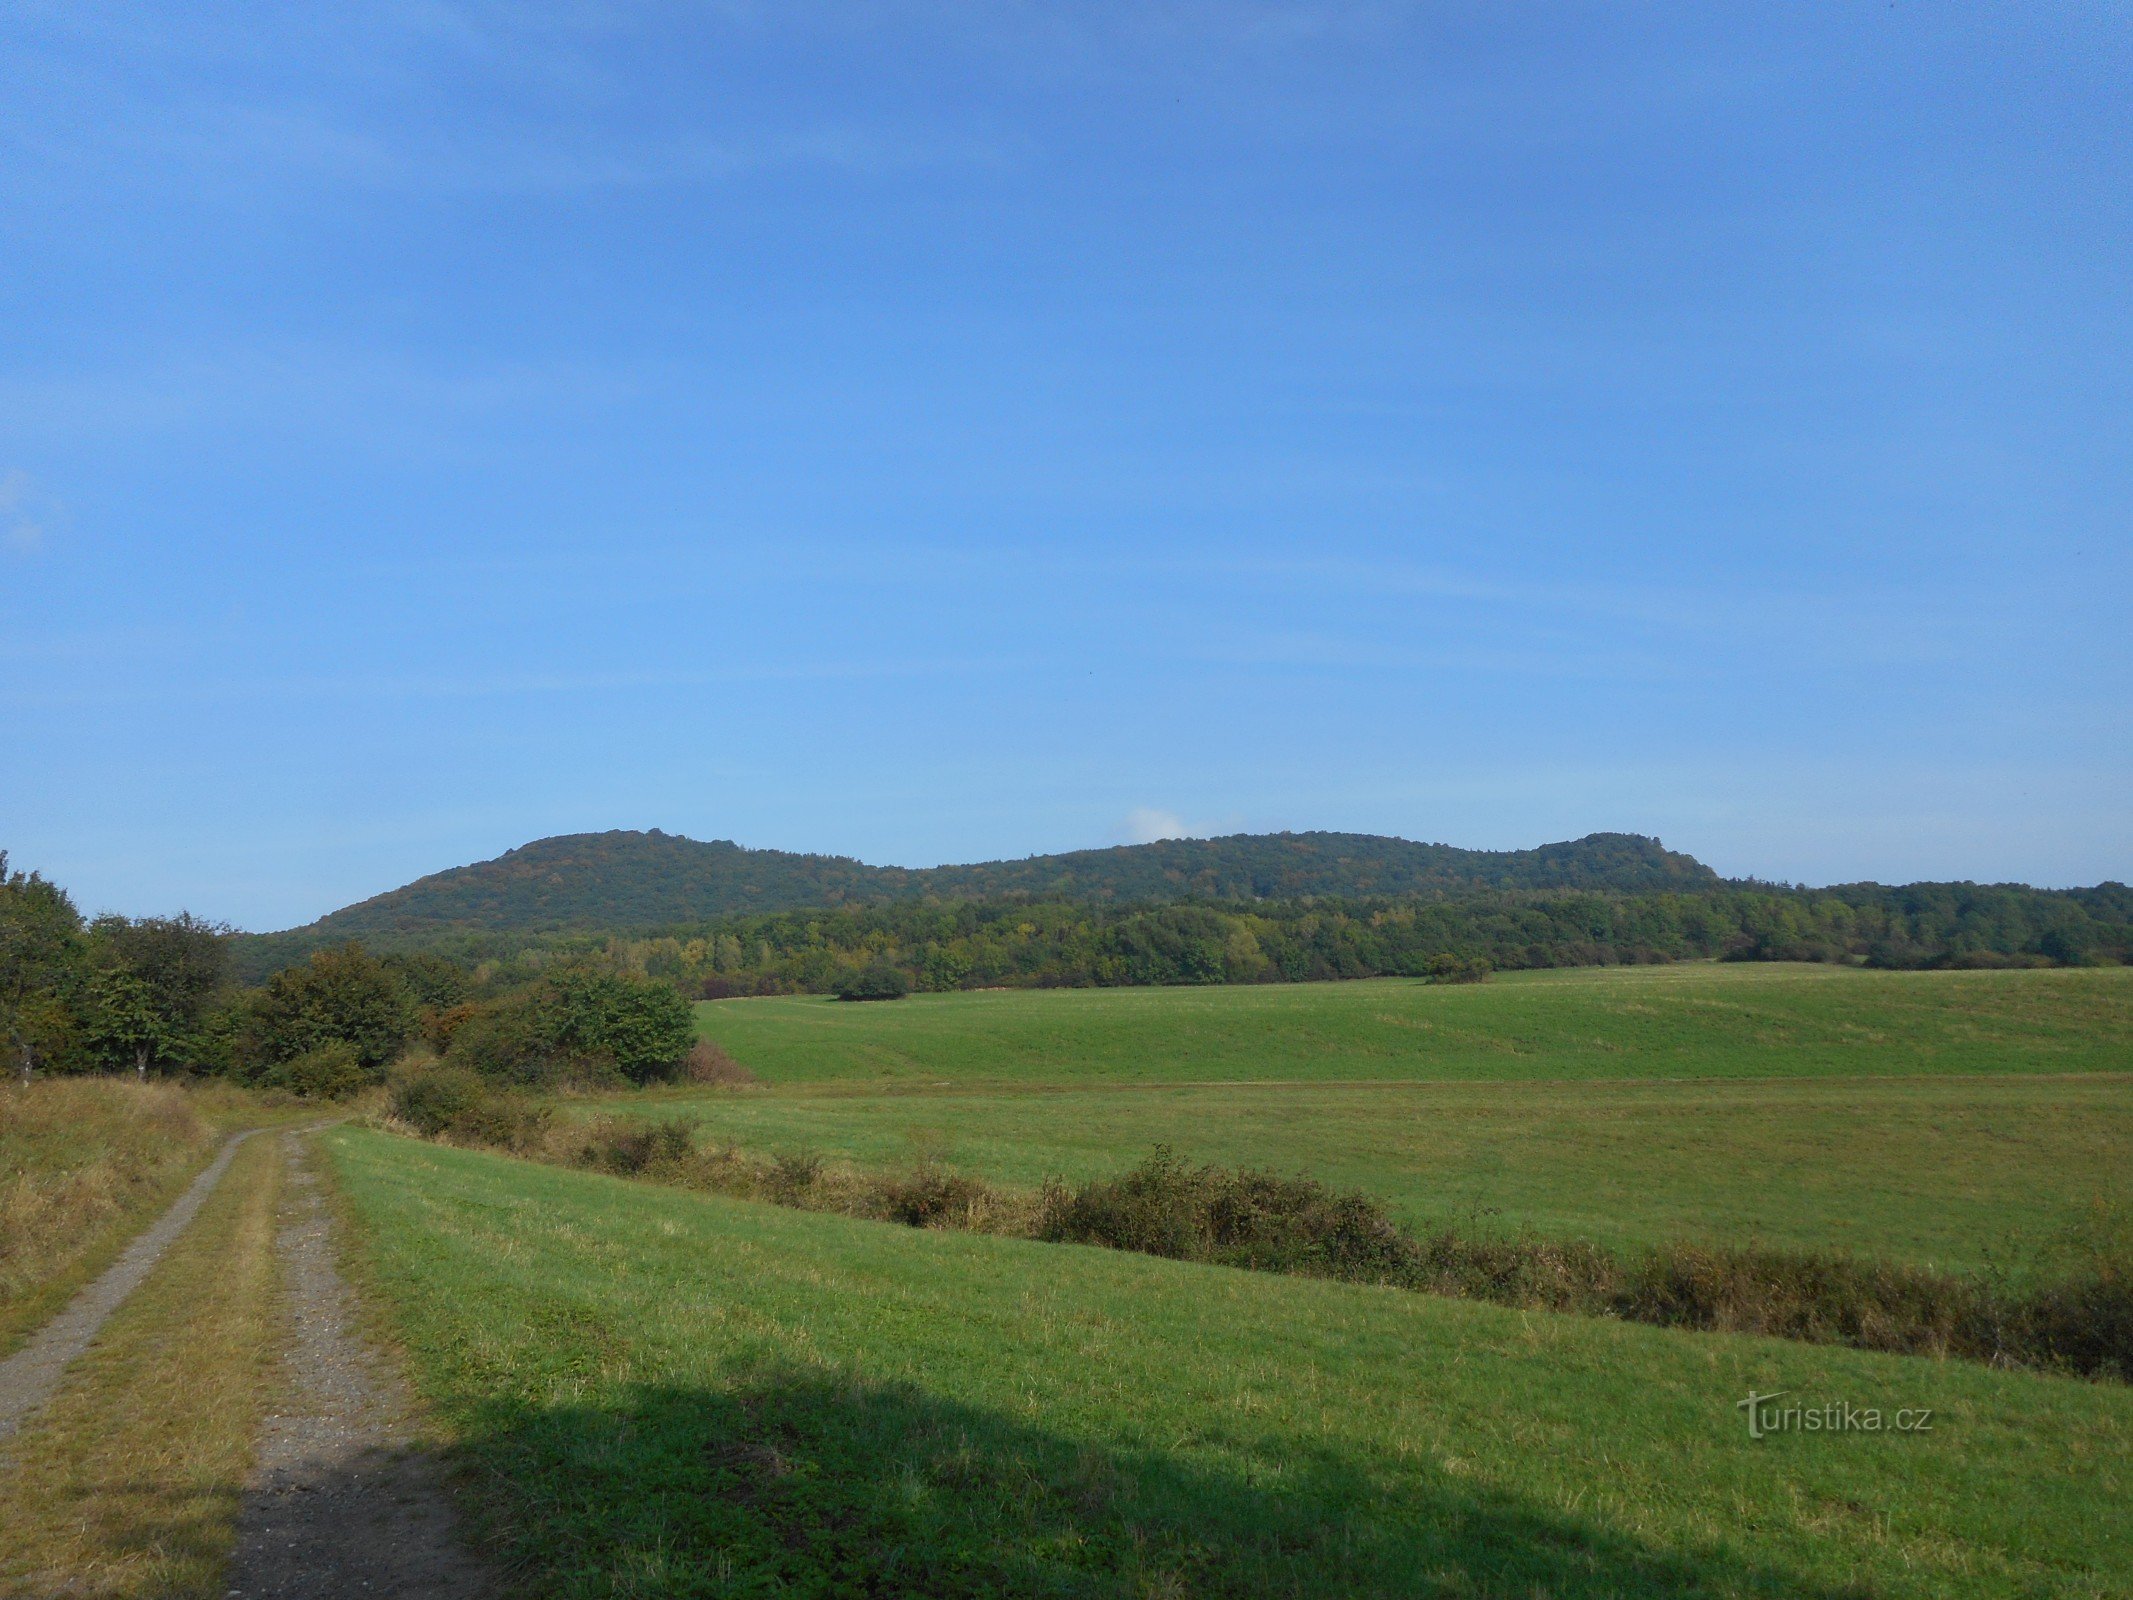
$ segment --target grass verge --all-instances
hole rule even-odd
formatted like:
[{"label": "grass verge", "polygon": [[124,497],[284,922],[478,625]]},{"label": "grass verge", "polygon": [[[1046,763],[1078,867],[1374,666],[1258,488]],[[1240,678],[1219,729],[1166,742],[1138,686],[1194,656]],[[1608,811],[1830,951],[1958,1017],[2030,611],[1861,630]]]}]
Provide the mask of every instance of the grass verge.
[{"label": "grass verge", "polygon": [[49,1405],[11,1442],[9,1462],[0,1469],[0,1592],[93,1596],[103,1600],[178,1600],[219,1595],[257,1422],[271,1390],[278,1321],[275,1231],[283,1164],[277,1140],[257,1136],[239,1150],[216,1191],[141,1288],[121,1307]]},{"label": "grass verge", "polygon": [[217,1132],[183,1089],[111,1079],[44,1079],[25,1086],[11,1080],[0,1086],[0,1357],[10,1352],[118,1255],[129,1239],[165,1208],[210,1158]]}]

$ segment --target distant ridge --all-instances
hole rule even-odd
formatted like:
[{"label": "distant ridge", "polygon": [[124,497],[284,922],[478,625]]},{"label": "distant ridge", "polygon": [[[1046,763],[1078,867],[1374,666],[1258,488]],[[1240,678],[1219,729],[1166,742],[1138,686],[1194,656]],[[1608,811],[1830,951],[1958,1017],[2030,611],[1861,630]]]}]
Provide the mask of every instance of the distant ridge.
[{"label": "distant ridge", "polygon": [[1195,899],[1397,896],[1497,889],[1585,888],[1632,892],[1713,887],[1721,881],[1709,867],[1643,836],[1607,832],[1527,850],[1481,851],[1375,835],[1313,832],[1188,839],[928,869],[871,866],[847,857],[746,848],[729,841],[698,841],[659,831],[614,831],[540,839],[487,861],[442,871],[282,933],[247,936],[249,964],[289,959],[324,944],[355,938],[380,948],[411,947],[451,933],[525,934],[582,931],[643,932],[739,912],[792,910],[921,898],[983,899],[1011,895],[1095,902],[1154,902]]}]

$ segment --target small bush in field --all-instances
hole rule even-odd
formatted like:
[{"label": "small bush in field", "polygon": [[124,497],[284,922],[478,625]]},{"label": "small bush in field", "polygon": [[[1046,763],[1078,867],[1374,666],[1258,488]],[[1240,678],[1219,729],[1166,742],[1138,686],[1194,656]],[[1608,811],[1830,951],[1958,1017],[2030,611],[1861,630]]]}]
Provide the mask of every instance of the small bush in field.
[{"label": "small bush in field", "polygon": [[909,1174],[878,1179],[871,1185],[870,1202],[882,1218],[914,1227],[954,1226],[966,1222],[991,1193],[986,1186],[976,1180],[952,1174],[929,1162],[922,1164]]},{"label": "small bush in field", "polygon": [[656,1121],[642,1121],[609,1117],[597,1119],[587,1128],[580,1155],[584,1163],[615,1174],[634,1175],[684,1162],[694,1152],[697,1122],[690,1118]]},{"label": "small bush in field", "polygon": [[1416,1247],[1376,1203],[1359,1194],[1338,1192],[1312,1178],[1188,1165],[1160,1146],[1152,1158],[1114,1179],[1093,1182],[1071,1191],[1056,1186],[1047,1192],[1036,1236],[1054,1241],[1104,1244],[1151,1254],[1254,1268],[1376,1281],[1398,1281],[1415,1267]]},{"label": "small bush in field", "polygon": [[698,1039],[683,1060],[680,1075],[684,1080],[695,1084],[732,1086],[737,1087],[756,1084],[760,1081],[755,1074],[712,1041]]},{"label": "small bush in field", "polygon": [[910,993],[910,981],[901,968],[887,962],[877,962],[859,971],[849,974],[839,980],[835,990],[836,997],[843,1001],[873,1001],[902,999]]},{"label": "small bush in field", "polygon": [[813,1191],[822,1178],[823,1158],[816,1152],[800,1150],[779,1153],[774,1156],[772,1166],[765,1178],[765,1187],[768,1197],[781,1204],[798,1205]]},{"label": "small bush in field", "polygon": [[465,1068],[443,1065],[397,1075],[391,1086],[391,1111],[396,1118],[429,1137],[441,1135],[456,1119],[480,1105],[490,1091],[479,1075]]},{"label": "small bush in field", "polygon": [[429,1137],[444,1137],[463,1144],[496,1147],[523,1154],[540,1147],[552,1123],[552,1113],[547,1107],[520,1094],[495,1088],[471,1070],[446,1064],[404,1072],[393,1079],[390,1105],[393,1116]]},{"label": "small bush in field", "polygon": [[1487,980],[1492,968],[1487,958],[1463,956],[1447,952],[1431,956],[1424,965],[1423,973],[1430,982],[1445,984],[1478,983]]},{"label": "small bush in field", "polygon": [[303,1098],[338,1100],[359,1092],[376,1080],[366,1067],[355,1045],[339,1039],[317,1046],[268,1069],[262,1079],[263,1087],[278,1088]]}]

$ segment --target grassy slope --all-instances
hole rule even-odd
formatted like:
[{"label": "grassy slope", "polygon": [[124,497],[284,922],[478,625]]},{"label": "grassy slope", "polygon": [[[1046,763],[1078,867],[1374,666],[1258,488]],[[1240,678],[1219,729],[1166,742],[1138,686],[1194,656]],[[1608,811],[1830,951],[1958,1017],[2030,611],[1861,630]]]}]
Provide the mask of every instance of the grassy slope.
[{"label": "grassy slope", "polygon": [[707,1133],[761,1153],[804,1148],[865,1167],[906,1166],[922,1153],[993,1182],[1032,1188],[1053,1175],[1077,1181],[1115,1171],[1163,1141],[1196,1159],[1306,1172],[1377,1195],[1408,1222],[1458,1220],[1634,1245],[1689,1238],[1845,1248],[1948,1267],[2028,1260],[2098,1202],[2124,1209],[2133,1199],[2133,1078],[1975,1078],[1697,1083],[1250,1085],[849,1093],[752,1091],[663,1096],[632,1111],[701,1117]]},{"label": "grassy slope", "polygon": [[805,1146],[860,1164],[901,1164],[923,1149],[993,1181],[1024,1185],[1113,1171],[1162,1141],[1195,1158],[1304,1170],[1375,1193],[1412,1221],[1491,1213],[1497,1223],[1632,1244],[1684,1237],[1843,1247],[1949,1266],[2027,1259],[2096,1203],[2127,1204],[2124,1152],[2133,1139],[2133,970],[1894,974],[1817,967],[1685,966],[1511,975],[1477,987],[1435,987],[1399,980],[1290,987],[1007,992],[929,996],[869,1007],[809,999],[728,1001],[699,1007],[700,1027],[768,1081],[749,1094],[676,1094],[641,1107],[698,1113],[718,1133],[761,1151]]},{"label": "grassy slope", "polygon": [[[342,1129],[326,1138],[423,1388],[466,1443],[514,1552],[561,1594],[830,1593],[1490,1594],[2093,1595],[2133,1586],[2127,1528],[2106,1512],[2133,1490],[2133,1391],[1979,1368],[1514,1312],[1399,1293],[974,1236],[933,1234],[728,1202]],[[1932,1434],[1747,1438],[1735,1402],[1750,1389],[1937,1411]]]},{"label": "grassy slope", "polygon": [[1159,989],[1008,991],[916,996],[892,1004],[848,1005],[817,997],[710,1002],[699,1006],[699,1029],[775,1085],[830,1081],[851,1084],[1567,1079],[1796,1077],[1973,1073],[2126,1071],[2133,1068],[2133,969],[1892,974],[1834,967],[1683,965],[1500,975],[1486,985],[1443,987],[1398,978],[1339,984]]}]

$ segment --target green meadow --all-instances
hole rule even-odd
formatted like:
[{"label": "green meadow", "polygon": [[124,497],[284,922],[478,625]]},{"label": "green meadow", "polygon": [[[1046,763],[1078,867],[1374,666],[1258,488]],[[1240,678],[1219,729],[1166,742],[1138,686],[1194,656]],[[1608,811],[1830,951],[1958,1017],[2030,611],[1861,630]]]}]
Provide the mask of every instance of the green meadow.
[{"label": "green meadow", "polygon": [[1687,1239],[1850,1250],[1946,1267],[2031,1264],[2098,1208],[2121,1213],[2133,1197],[2133,1077],[2117,1077],[1687,1083],[1304,1084],[851,1092],[752,1090],[678,1095],[632,1109],[701,1119],[705,1135],[760,1153],[806,1150],[862,1168],[896,1168],[927,1158],[997,1184],[1033,1188],[1054,1176],[1075,1182],[1112,1173],[1164,1143],[1196,1160],[1305,1172],[1376,1196],[1407,1223],[1447,1222],[1636,1246]]},{"label": "green meadow", "polygon": [[[1531,1313],[1407,1293],[789,1211],[344,1129],[326,1135],[346,1205],[360,1224],[362,1266],[525,1589],[562,1595],[1478,1595],[2095,1596],[2133,1589],[2133,1553],[2123,1521],[2099,1513],[2133,1493],[2133,1390],[1983,1367]],[[1879,1411],[1883,1432],[1748,1434],[1738,1402],[1752,1390]],[[1932,1413],[1925,1431],[1894,1432],[1897,1410]]]},{"label": "green meadow", "polygon": [[1408,979],[1289,985],[989,991],[917,995],[889,1004],[849,1004],[815,996],[709,1001],[698,1006],[699,1030],[774,1085],[833,1083],[870,1086],[1287,1081],[1400,1081],[1833,1077],[2133,1071],[2133,968],[1903,973],[1828,966],[1684,964],[1502,974],[1481,985],[1435,985]]},{"label": "green meadow", "polygon": [[1706,965],[1519,974],[1456,988],[1396,980],[1302,986],[983,992],[854,1005],[812,998],[732,1000],[699,1006],[699,1028],[764,1080],[758,1087],[628,1097],[631,1110],[701,1118],[708,1134],[759,1152],[807,1150],[861,1167],[895,1167],[926,1158],[1010,1187],[1104,1176],[1166,1143],[1190,1159],[1300,1171],[1374,1194],[1399,1217],[1645,1246],[1684,1239],[1850,1250],[1944,1267],[2029,1267],[2096,1216],[2126,1213],[2133,1142],[2133,970],[1883,973],[1838,968]]}]

